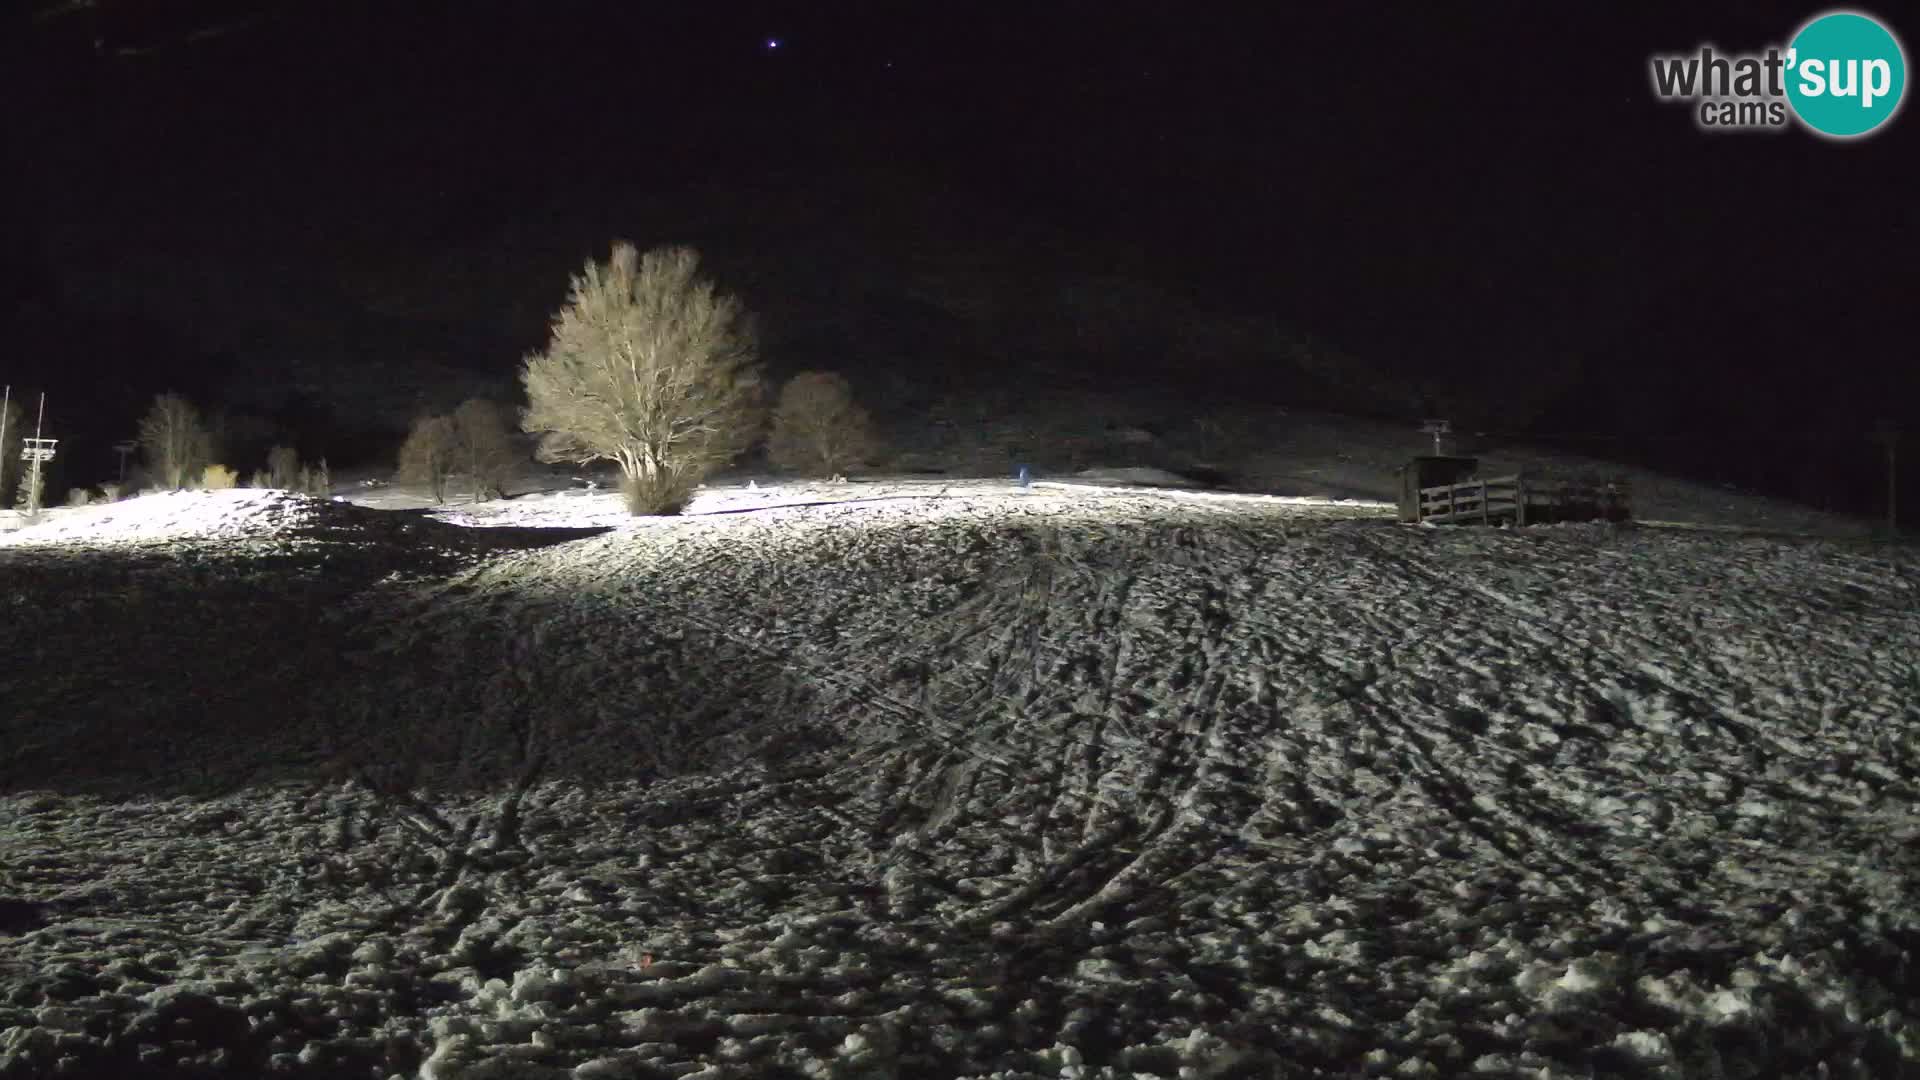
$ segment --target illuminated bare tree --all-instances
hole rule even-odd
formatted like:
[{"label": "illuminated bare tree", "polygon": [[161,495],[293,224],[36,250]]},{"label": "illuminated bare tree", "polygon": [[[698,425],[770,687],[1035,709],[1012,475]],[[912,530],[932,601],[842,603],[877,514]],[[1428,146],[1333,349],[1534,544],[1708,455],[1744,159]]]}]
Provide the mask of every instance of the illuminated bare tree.
[{"label": "illuminated bare tree", "polygon": [[541,435],[538,455],[542,461],[585,463],[606,459],[621,467],[629,511],[637,515],[678,512],[700,480],[752,443],[762,416],[762,392],[752,324],[740,303],[697,275],[698,254],[687,248],[656,249],[641,255],[632,244],[617,242],[607,263],[590,262],[573,280],[569,301],[554,318],[548,349],[526,359],[521,377],[530,404],[521,417],[523,430]]},{"label": "illuminated bare tree", "polygon": [[834,475],[871,454],[874,444],[868,412],[854,401],[848,381],[836,373],[811,371],[797,374],[784,385],[774,411],[768,446],[769,459],[781,467]]},{"label": "illuminated bare tree", "polygon": [[196,408],[179,394],[167,393],[158,396],[139,425],[139,441],[149,470],[168,487],[178,490],[197,480],[210,455],[211,437]]}]

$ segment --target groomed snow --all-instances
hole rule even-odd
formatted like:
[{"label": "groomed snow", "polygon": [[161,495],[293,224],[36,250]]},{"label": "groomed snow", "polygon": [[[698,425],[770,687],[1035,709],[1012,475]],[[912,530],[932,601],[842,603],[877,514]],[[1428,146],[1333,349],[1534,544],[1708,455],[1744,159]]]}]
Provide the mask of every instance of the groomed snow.
[{"label": "groomed snow", "polygon": [[475,507],[380,509],[268,492],[183,493],[66,511],[0,538],[8,750],[0,762],[0,1075],[514,1077],[1905,1076],[1920,1072],[1915,873],[1920,864],[1920,563],[1910,549],[1665,528],[1442,529],[1400,526],[1380,504],[1236,497],[1116,486],[892,481],[707,490],[681,519],[632,520],[609,492],[558,492]]}]

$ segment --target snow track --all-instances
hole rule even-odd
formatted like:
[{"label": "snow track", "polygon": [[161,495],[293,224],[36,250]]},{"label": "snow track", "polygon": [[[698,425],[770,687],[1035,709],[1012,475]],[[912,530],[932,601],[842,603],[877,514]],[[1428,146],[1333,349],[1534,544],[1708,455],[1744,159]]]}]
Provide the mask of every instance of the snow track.
[{"label": "snow track", "polygon": [[[32,629],[42,668],[14,668],[0,688],[21,710],[0,805],[0,895],[25,901],[0,971],[0,1075],[39,1075],[57,1061],[182,1075],[707,1076],[1907,1076],[1920,1068],[1915,877],[1920,844],[1920,593],[1911,552],[1657,529],[1442,530],[1403,527],[1350,508],[1114,491],[1043,491],[871,499],[575,532],[470,529],[301,501],[227,509],[215,537],[173,527],[87,548],[0,548],[6,591],[55,618]],[[128,654],[167,644],[164,664]]]}]

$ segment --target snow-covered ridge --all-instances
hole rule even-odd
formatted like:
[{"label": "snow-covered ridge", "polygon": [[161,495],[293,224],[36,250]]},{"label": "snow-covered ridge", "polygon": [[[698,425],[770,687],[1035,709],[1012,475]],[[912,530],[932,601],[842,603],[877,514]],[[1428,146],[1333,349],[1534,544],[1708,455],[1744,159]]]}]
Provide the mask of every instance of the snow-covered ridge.
[{"label": "snow-covered ridge", "polygon": [[[103,1076],[178,1064],[223,1074],[475,1076],[1904,1076],[1920,1067],[1920,1006],[1904,955],[1920,945],[1920,740],[1912,657],[1920,652],[1920,562],[1910,550],[1674,530],[1576,526],[1516,530],[1401,527],[1377,506],[971,483],[788,486],[705,492],[685,520],[622,521],[614,494],[562,494],[422,516],[254,492],[181,496],[50,543],[17,535],[0,545],[0,594],[11,604],[0,696],[11,708],[0,796],[0,1063],[36,1076],[65,1056]],[[518,804],[509,790],[532,759],[543,766]]]}]

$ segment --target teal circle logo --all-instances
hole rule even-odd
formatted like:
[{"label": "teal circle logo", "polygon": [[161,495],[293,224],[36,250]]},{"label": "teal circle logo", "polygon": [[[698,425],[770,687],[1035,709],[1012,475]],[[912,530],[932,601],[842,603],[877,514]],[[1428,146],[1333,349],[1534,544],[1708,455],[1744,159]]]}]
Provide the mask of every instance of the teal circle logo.
[{"label": "teal circle logo", "polygon": [[1865,135],[1884,124],[1898,111],[1905,89],[1905,58],[1899,43],[1888,28],[1872,17],[1852,12],[1834,12],[1817,17],[1802,27],[1789,46],[1786,93],[1791,106],[1801,121],[1816,132],[1836,139]]}]

